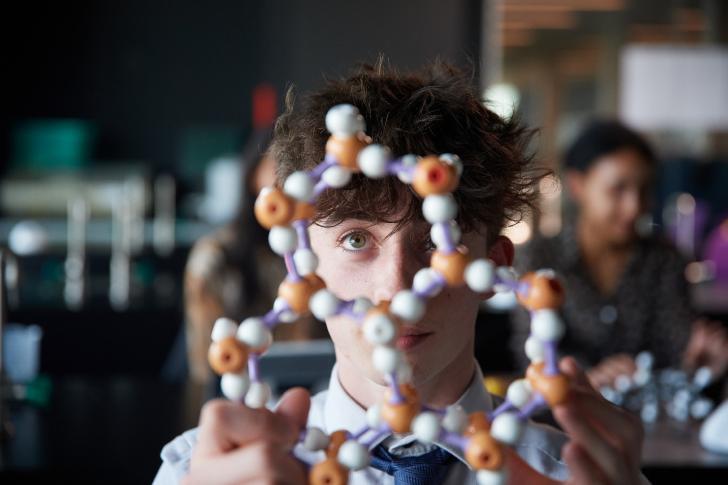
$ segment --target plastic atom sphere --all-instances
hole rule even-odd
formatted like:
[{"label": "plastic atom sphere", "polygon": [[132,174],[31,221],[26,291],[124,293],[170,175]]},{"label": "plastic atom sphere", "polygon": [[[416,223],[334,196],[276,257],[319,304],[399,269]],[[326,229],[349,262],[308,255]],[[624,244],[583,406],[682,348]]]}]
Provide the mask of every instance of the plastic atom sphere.
[{"label": "plastic atom sphere", "polygon": [[[461,450],[481,485],[506,483],[505,446],[517,446],[526,420],[541,407],[558,405],[568,398],[569,380],[558,371],[556,350],[565,328],[557,312],[564,299],[563,287],[552,270],[539,270],[519,278],[512,267],[499,267],[489,259],[472,259],[460,243],[461,231],[455,220],[458,208],[453,195],[467,166],[453,153],[420,157],[408,153],[398,158],[385,146],[372,144],[364,132],[366,123],[356,107],[344,104],[332,107],[326,116],[326,126],[331,135],[326,145],[326,159],[310,171],[298,171],[289,175],[282,188],[269,187],[260,192],[253,209],[259,223],[269,230],[269,246],[285,259],[288,275],[280,285],[274,308],[264,315],[248,318],[239,324],[227,318],[219,318],[214,325],[209,356],[210,367],[222,376],[222,393],[228,398],[256,408],[265,406],[271,397],[271,390],[259,377],[259,358],[272,343],[272,330],[280,323],[290,322],[309,312],[321,320],[345,314],[373,347],[372,366],[384,374],[389,387],[382,402],[368,409],[366,427],[356,430],[338,430],[328,435],[320,429],[312,427],[302,431],[300,445],[310,451],[323,451],[326,459],[310,467],[309,482],[314,485],[346,485],[350,472],[368,467],[371,447],[392,433],[413,433],[420,441],[445,444]],[[509,388],[504,402],[492,412],[467,413],[458,405],[436,410],[422,404],[415,388],[409,382],[412,372],[401,351],[394,346],[402,327],[416,323],[426,312],[427,301],[446,287],[465,286],[484,297],[500,291],[514,292],[521,304],[531,312],[531,334],[524,349],[531,362],[525,378],[517,380]],[[363,297],[348,300],[337,297],[316,273],[318,258],[310,246],[308,228],[314,216],[316,199],[325,191],[345,187],[355,172],[374,179],[393,176],[410,185],[422,199],[423,218],[432,224],[431,236],[436,247],[428,267],[416,272],[411,289],[399,291],[392,300],[374,303]]]}]

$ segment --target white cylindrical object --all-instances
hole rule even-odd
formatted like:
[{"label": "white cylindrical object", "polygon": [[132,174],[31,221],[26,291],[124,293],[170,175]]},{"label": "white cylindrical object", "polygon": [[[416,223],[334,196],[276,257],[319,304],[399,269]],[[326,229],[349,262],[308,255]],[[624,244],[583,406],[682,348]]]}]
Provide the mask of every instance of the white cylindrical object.
[{"label": "white cylindrical object", "polygon": [[370,428],[375,429],[379,428],[382,423],[381,412],[381,404],[375,404],[367,409],[366,418],[367,424]]},{"label": "white cylindrical object", "polygon": [[395,294],[391,303],[390,310],[392,314],[408,322],[415,322],[421,319],[425,312],[426,306],[424,301],[416,294],[412,291],[408,290],[401,290]]},{"label": "white cylindrical object", "polygon": [[492,261],[480,258],[482,259],[477,259],[468,264],[465,270],[464,275],[465,280],[469,288],[476,293],[483,293],[492,290],[495,280],[495,266]]},{"label": "white cylindrical object", "polygon": [[[292,323],[298,319],[298,315],[290,309],[287,302],[283,298],[279,297],[274,300],[273,309],[276,311],[280,311],[282,312],[279,315],[279,320],[284,323]],[[283,307],[287,309],[282,311]]]},{"label": "white cylindrical object", "polygon": [[297,245],[297,235],[295,229],[289,226],[273,226],[270,230],[268,237],[269,244],[271,248],[276,254],[281,255],[294,251]]},{"label": "white cylindrical object", "polygon": [[417,165],[418,161],[417,155],[409,154],[402,157],[401,159],[402,167],[405,169],[398,172],[398,179],[402,182],[407,184],[411,184],[413,180],[413,168]]},{"label": "white cylindrical object", "polygon": [[311,177],[305,171],[295,171],[286,178],[283,189],[286,194],[302,202],[309,202],[313,196],[314,188],[314,183]]},{"label": "white cylindrical object", "polygon": [[445,194],[441,195],[430,195],[425,198],[422,207],[422,211],[425,218],[429,223],[433,224],[441,222],[446,222],[452,219],[454,219],[457,213],[457,205],[454,198],[451,194]]},{"label": "white cylindrical object", "polygon": [[216,320],[214,324],[212,329],[211,338],[213,342],[218,342],[224,339],[235,335],[237,331],[238,326],[231,318],[221,317]]},{"label": "white cylindrical object", "polygon": [[390,149],[385,146],[377,144],[371,144],[359,152],[358,157],[358,165],[364,175],[371,178],[380,178],[385,177],[388,173],[388,165],[392,157]]},{"label": "white cylindrical object", "polygon": [[364,297],[359,297],[354,300],[352,307],[352,312],[356,314],[364,314],[374,307],[374,304],[368,298]]},{"label": "white cylindrical object", "polygon": [[457,245],[460,241],[462,235],[462,231],[456,221],[450,220],[445,227],[437,225],[432,225],[430,233],[430,237],[432,241],[438,249],[444,249],[447,244],[443,231],[448,231],[450,236],[449,239],[453,245]]}]

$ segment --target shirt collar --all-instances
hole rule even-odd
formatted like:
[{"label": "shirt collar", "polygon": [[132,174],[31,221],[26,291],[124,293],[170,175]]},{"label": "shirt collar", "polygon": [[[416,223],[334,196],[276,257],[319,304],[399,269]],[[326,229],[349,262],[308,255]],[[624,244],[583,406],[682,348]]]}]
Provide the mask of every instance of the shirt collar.
[{"label": "shirt collar", "polygon": [[[344,429],[355,434],[366,426],[366,410],[352,399],[343,388],[339,380],[337,367],[335,364],[330,379],[329,386],[324,407],[324,430],[328,433]],[[476,361],[475,369],[469,386],[456,402],[469,414],[477,411],[490,412],[493,408],[493,398],[485,389],[482,372]],[[387,448],[391,451],[395,451],[399,448],[410,446],[417,440],[412,434],[398,435],[383,436],[371,443],[370,450],[388,439]],[[465,463],[463,451],[446,443],[436,442],[435,444],[446,450]],[[427,451],[428,445],[423,445],[418,443],[413,446],[422,447],[422,453]]]}]

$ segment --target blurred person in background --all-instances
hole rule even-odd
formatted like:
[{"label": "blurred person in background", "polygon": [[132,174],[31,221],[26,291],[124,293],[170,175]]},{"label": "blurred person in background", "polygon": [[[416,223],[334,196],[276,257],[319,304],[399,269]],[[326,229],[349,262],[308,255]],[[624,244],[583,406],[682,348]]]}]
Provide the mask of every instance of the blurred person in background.
[{"label": "blurred person in background", "polygon": [[[287,276],[283,260],[270,249],[267,239],[268,232],[259,225],[255,219],[253,209],[255,199],[262,188],[274,184],[276,162],[265,150],[271,138],[271,130],[256,131],[248,143],[242,157],[244,180],[244,191],[238,215],[232,222],[213,233],[200,239],[191,250],[185,270],[185,326],[189,375],[194,382],[205,383],[210,381],[213,376],[207,358],[213,324],[217,318],[224,316],[240,321],[247,317],[265,314],[273,306],[279,283]],[[274,334],[275,340],[301,340],[326,337],[327,333],[324,326],[311,317],[303,317],[293,324],[278,326]]]},{"label": "blurred person in background", "polygon": [[[574,217],[568,217],[560,234],[551,238],[537,237],[519,251],[516,260],[519,270],[527,271],[533,268],[553,268],[561,277],[569,297],[561,310],[568,330],[559,350],[575,357],[587,368],[589,377],[595,387],[611,385],[620,374],[632,375],[636,368],[634,356],[643,349],[652,352],[657,367],[684,367],[691,371],[702,365],[710,366],[715,376],[724,374],[728,363],[728,338],[722,324],[698,318],[691,307],[684,272],[686,263],[670,243],[655,236],[643,235],[640,222],[647,212],[656,163],[654,152],[640,135],[617,121],[597,121],[590,124],[577,138],[566,153],[564,181],[576,209]],[[529,320],[522,310],[514,314],[513,350],[518,359],[523,356],[523,345],[529,333]]]}]

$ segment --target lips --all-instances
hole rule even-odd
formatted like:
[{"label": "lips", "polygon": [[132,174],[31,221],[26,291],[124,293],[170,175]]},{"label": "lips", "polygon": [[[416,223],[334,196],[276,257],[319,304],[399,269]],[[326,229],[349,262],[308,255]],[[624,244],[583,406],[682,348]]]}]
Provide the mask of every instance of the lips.
[{"label": "lips", "polygon": [[429,332],[409,327],[411,328],[403,328],[396,341],[396,346],[401,350],[407,351],[412,349],[419,345],[430,337],[434,332]]}]

